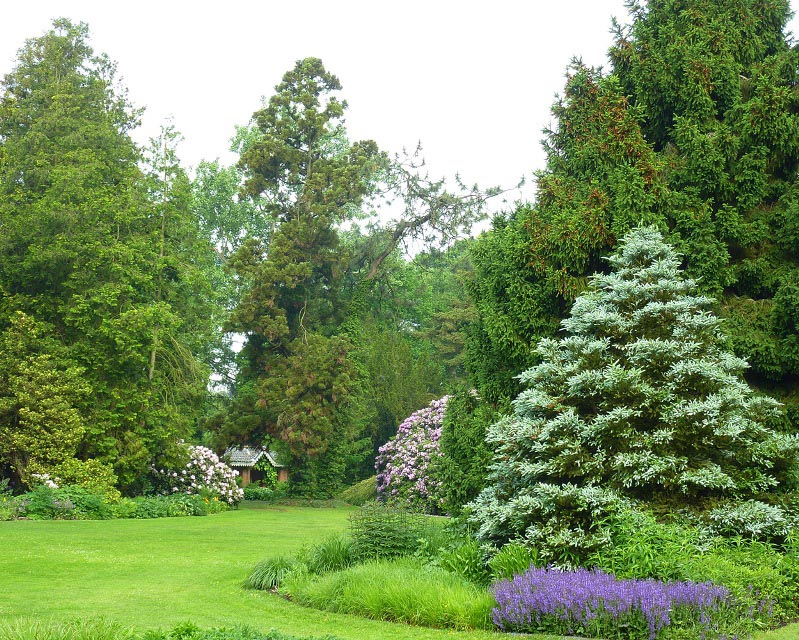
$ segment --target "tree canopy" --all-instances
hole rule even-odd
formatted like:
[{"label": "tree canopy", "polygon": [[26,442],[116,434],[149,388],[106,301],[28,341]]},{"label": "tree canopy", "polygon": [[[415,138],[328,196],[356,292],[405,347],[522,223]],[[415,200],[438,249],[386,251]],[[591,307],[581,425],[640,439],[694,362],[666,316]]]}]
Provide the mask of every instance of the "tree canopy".
[{"label": "tree canopy", "polygon": [[[569,71],[565,90],[552,109],[557,124],[546,132],[547,167],[539,173],[537,202],[519,207],[477,243],[474,260],[479,276],[472,290],[481,316],[471,359],[480,392],[493,401],[506,401],[519,391],[512,377],[530,363],[531,348],[540,337],[552,336],[572,301],[586,288],[588,275],[608,268],[600,260],[631,227],[654,223],[682,255],[686,274],[696,279],[700,290],[718,300],[735,353],[750,362],[747,379],[785,400],[792,423],[797,422],[795,311],[797,273],[796,195],[799,160],[799,95],[796,90],[799,54],[783,35],[790,8],[786,0],[772,3],[657,0],[630,4],[631,25],[617,28],[608,71],[592,69],[575,60]],[[496,369],[480,367],[486,361],[497,362]]]}]

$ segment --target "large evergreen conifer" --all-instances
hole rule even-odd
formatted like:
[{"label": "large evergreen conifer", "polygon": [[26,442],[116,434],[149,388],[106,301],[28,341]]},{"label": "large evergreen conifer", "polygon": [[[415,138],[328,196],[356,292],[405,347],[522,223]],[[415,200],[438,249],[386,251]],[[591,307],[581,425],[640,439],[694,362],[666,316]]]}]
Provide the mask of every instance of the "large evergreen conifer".
[{"label": "large evergreen conifer", "polygon": [[601,519],[620,500],[660,502],[671,506],[700,508],[709,500],[751,498],[776,489],[792,469],[799,441],[772,429],[782,410],[775,400],[753,393],[741,376],[747,364],[728,350],[721,322],[713,312],[714,299],[697,294],[697,283],[680,274],[680,257],[656,228],[638,228],[625,237],[609,261],[613,272],[592,277],[588,291],[576,299],[570,316],[561,325],[567,334],[559,339],[541,339],[536,349],[540,362],[520,376],[527,389],[514,400],[514,414],[496,423],[487,434],[496,451],[488,486],[473,505],[472,517],[483,539],[499,542],[522,537],[551,549],[559,546],[573,549],[576,555],[605,540]]},{"label": "large evergreen conifer", "polygon": [[702,292],[718,299],[734,353],[750,362],[747,380],[784,400],[795,429],[799,421],[799,405],[795,382],[799,369],[799,344],[795,337],[799,308],[799,244],[797,168],[799,164],[799,50],[784,31],[790,12],[789,1],[655,0],[629,3],[630,26],[618,28],[610,54],[611,66],[605,71],[572,64],[563,94],[552,109],[557,124],[546,132],[547,167],[539,174],[536,206],[519,207],[507,225],[504,220],[477,247],[474,266],[483,279],[473,291],[480,314],[481,339],[473,341],[471,360],[480,395],[496,402],[514,397],[519,391],[509,379],[528,364],[526,353],[542,337],[550,337],[558,322],[551,323],[553,312],[563,318],[572,300],[584,290],[588,275],[607,268],[600,260],[633,225],[656,224],[684,257],[685,274],[696,279]]}]

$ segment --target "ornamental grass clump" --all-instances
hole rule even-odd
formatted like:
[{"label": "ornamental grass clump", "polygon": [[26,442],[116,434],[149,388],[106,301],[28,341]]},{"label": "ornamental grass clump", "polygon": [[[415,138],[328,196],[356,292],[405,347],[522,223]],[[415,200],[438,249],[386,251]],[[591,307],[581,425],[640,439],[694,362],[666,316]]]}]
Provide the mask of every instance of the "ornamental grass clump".
[{"label": "ornamental grass clump", "polygon": [[442,506],[443,498],[441,482],[431,474],[432,466],[442,456],[439,443],[448,396],[432,401],[429,406],[412,414],[399,425],[396,436],[380,448],[375,464],[377,472],[377,492],[379,500],[390,501],[411,508],[430,513],[437,513]]},{"label": "ornamental grass clump", "polygon": [[162,483],[163,493],[168,494],[185,493],[191,495],[199,495],[208,494],[230,505],[236,504],[242,500],[244,496],[242,489],[238,486],[236,480],[238,473],[223,462],[219,458],[212,450],[201,446],[187,446],[188,460],[184,468],[179,470],[159,469],[152,469],[156,479]]},{"label": "ornamental grass clump", "polygon": [[497,605],[492,612],[493,623],[504,631],[529,632],[546,631],[551,632],[654,640],[670,625],[692,628],[697,632],[696,637],[711,637],[710,633],[715,630],[715,613],[730,604],[730,592],[725,588],[709,583],[698,583],[689,581],[663,582],[650,579],[642,580],[619,579],[598,569],[589,570],[582,568],[572,571],[530,567],[528,571],[510,580],[502,580],[493,587]]}]

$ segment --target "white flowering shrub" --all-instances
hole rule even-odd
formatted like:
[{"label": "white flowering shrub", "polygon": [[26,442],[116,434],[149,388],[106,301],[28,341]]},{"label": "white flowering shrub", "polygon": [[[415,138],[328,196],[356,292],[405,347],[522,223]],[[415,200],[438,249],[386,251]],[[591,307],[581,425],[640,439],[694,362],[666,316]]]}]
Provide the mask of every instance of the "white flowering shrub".
[{"label": "white flowering shrub", "polygon": [[177,493],[183,493],[191,495],[207,493],[221,501],[230,504],[236,504],[243,499],[243,491],[237,484],[236,480],[238,473],[223,462],[219,458],[212,450],[202,446],[187,446],[188,460],[184,468],[178,470],[160,469],[153,469],[154,475],[161,482],[164,494]]},{"label": "white flowering shrub", "polygon": [[442,506],[443,496],[440,480],[433,473],[434,467],[441,455],[440,440],[445,411],[449,395],[440,399],[432,401],[429,406],[413,413],[400,424],[396,436],[380,448],[375,464],[377,472],[376,482],[378,498],[384,501],[389,501],[411,509],[432,513],[438,512]]},{"label": "white flowering shrub", "polygon": [[793,471],[799,446],[797,436],[777,433],[770,425],[779,421],[782,407],[773,399],[754,394],[741,376],[747,364],[726,349],[720,320],[713,314],[715,300],[697,294],[696,283],[680,273],[680,257],[655,228],[633,229],[609,259],[613,273],[593,276],[587,291],[574,302],[570,317],[561,323],[566,335],[559,339],[542,339],[536,347],[541,363],[519,376],[527,389],[514,400],[514,413],[490,427],[486,438],[496,451],[487,487],[471,505],[471,519],[483,540],[500,543],[521,538],[543,543],[554,553],[557,545],[572,545],[576,557],[582,546],[602,543],[602,523],[618,498],[676,505],[702,511],[704,500],[746,499],[775,489]]}]

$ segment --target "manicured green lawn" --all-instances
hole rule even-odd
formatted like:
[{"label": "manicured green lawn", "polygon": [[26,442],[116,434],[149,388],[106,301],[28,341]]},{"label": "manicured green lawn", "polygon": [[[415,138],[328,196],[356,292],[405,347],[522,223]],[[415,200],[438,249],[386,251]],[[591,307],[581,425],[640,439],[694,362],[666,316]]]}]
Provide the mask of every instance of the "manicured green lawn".
[{"label": "manicured green lawn", "polygon": [[[0,522],[0,620],[22,617],[42,618],[107,617],[142,630],[150,628],[168,628],[187,620],[204,627],[232,626],[243,623],[262,630],[274,628],[294,635],[334,635],[342,639],[488,639],[509,638],[499,634],[428,629],[375,621],[303,608],[272,594],[243,590],[240,585],[254,564],[266,556],[287,553],[346,528],[349,509],[287,507],[249,508],[207,517],[101,521],[28,521]],[[780,640],[799,638],[799,624],[759,637]]]},{"label": "manicured green lawn", "polygon": [[264,630],[275,628],[290,634],[334,635],[343,639],[410,638],[496,638],[500,635],[481,632],[466,633],[410,627],[302,608],[272,594],[243,590],[240,585],[254,564],[266,556],[289,552],[346,528],[349,510],[293,507],[272,507],[259,509],[247,508],[207,517],[100,521],[26,521],[0,522],[0,619],[6,620],[18,617],[61,618],[80,616],[104,616],[141,629],[167,628],[188,620],[203,627],[230,626],[243,623]]}]

